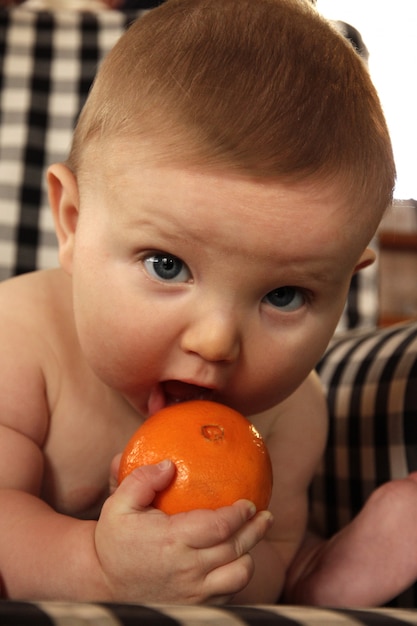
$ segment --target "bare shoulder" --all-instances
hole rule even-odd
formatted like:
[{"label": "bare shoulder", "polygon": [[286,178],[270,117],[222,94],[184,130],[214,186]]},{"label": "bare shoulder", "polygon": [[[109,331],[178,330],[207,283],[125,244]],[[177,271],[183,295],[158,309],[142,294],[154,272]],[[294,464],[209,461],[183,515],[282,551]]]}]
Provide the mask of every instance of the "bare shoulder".
[{"label": "bare shoulder", "polygon": [[[61,269],[48,270],[29,273],[6,280],[0,283],[0,314],[2,318],[12,317],[21,323],[26,319],[29,323],[33,318],[33,313],[50,310],[50,305],[55,302],[57,305],[62,302],[62,298],[66,292],[70,293],[70,279]],[[20,305],[18,309],[14,308],[18,305]]]},{"label": "bare shoulder", "polygon": [[252,421],[266,441],[274,467],[275,472],[285,471],[288,476],[288,469],[295,481],[300,486],[308,484],[321,457],[326,443],[328,425],[326,399],[318,375],[313,371],[302,384],[283,402],[263,413],[254,416]]},{"label": "bare shoulder", "polygon": [[11,427],[38,441],[45,424],[47,410],[46,403],[46,385],[45,380],[47,364],[51,363],[53,352],[56,348],[56,336],[65,335],[62,328],[69,325],[70,316],[65,311],[70,294],[67,276],[59,270],[54,270],[23,275],[6,281],[0,284],[0,340],[2,347],[0,358],[0,423],[6,427]]},{"label": "bare shoulder", "polygon": [[[8,344],[17,343],[22,357],[25,352],[33,354],[34,342],[40,343],[39,348],[45,348],[48,342],[53,342],[57,336],[64,337],[73,327],[72,310],[71,281],[69,276],[60,269],[29,273],[10,279],[0,283],[0,335]],[[41,349],[34,354],[41,356],[45,350]]]},{"label": "bare shoulder", "polygon": [[278,405],[261,414],[256,415],[252,420],[267,444],[272,464],[274,481],[272,497],[269,507],[274,517],[274,524],[268,534],[268,539],[274,549],[278,552],[281,562],[288,565],[292,559],[305,531],[308,512],[308,489],[319,461],[323,453],[327,436],[327,414],[325,398],[317,375],[313,372],[288,398]]},{"label": "bare shoulder", "polygon": [[252,417],[251,420],[262,435],[267,439],[277,432],[290,431],[294,430],[298,432],[302,424],[303,425],[316,431],[322,429],[327,430],[327,412],[325,395],[319,378],[316,372],[313,370],[303,383],[287,398],[279,404],[267,410]]},{"label": "bare shoulder", "polygon": [[0,343],[2,347],[0,357],[0,487],[16,488],[35,493],[39,493],[43,472],[43,462],[42,447],[48,434],[50,425],[50,402],[48,384],[51,372],[58,371],[56,352],[62,351],[63,337],[71,336],[71,292],[69,278],[60,270],[27,274],[0,283]]}]

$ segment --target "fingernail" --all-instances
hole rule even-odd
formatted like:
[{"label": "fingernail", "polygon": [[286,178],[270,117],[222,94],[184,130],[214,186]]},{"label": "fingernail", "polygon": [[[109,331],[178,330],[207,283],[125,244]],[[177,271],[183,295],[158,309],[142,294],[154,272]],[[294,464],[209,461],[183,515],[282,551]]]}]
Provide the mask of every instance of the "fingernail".
[{"label": "fingernail", "polygon": [[168,470],[171,466],[172,461],[168,459],[164,459],[164,460],[160,462],[157,464],[158,468],[162,471],[164,471]]},{"label": "fingernail", "polygon": [[248,501],[248,513],[250,517],[250,518],[254,517],[257,511],[256,507],[254,503],[250,501]]},{"label": "fingernail", "polygon": [[271,512],[267,510],[263,510],[265,511],[261,511],[260,514],[270,526],[273,524],[274,520],[273,516]]}]

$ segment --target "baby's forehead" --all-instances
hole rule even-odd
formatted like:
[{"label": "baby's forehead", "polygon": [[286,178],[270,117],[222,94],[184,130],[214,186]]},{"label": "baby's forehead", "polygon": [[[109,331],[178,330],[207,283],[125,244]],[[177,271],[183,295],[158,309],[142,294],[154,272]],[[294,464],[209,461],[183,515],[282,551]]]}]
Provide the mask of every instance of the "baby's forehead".
[{"label": "baby's forehead", "polygon": [[[215,190],[218,195],[231,191],[235,195],[246,197],[256,203],[257,198],[269,194],[272,202],[279,206],[281,200],[294,198],[294,213],[301,214],[309,209],[309,205],[313,203],[318,217],[321,203],[325,206],[343,207],[344,214],[354,215],[358,209],[358,203],[350,201],[342,179],[320,175],[312,176],[284,176],[280,174],[263,176],[257,171],[248,171],[233,163],[204,158],[198,155],[193,160],[188,153],[178,152],[170,154],[154,145],[147,145],[133,138],[129,140],[113,141],[107,151],[97,148],[96,153],[86,165],[86,180],[92,182],[96,179],[88,174],[89,165],[101,174],[102,182],[113,189],[130,187],[136,190],[138,195],[167,192],[165,185],[169,181],[169,194],[173,199],[177,192],[182,194],[186,190],[204,195]],[[296,197],[305,199],[304,203],[296,202]]]},{"label": "baby's forehead", "polygon": [[[169,136],[156,136],[140,132],[127,135],[119,135],[92,141],[84,149],[84,153],[89,156],[83,160],[83,169],[87,172],[92,167],[99,168],[111,175],[121,175],[129,168],[134,168],[139,172],[145,171],[155,175],[159,169],[186,171],[195,176],[215,176],[226,179],[234,178],[244,183],[248,181],[255,182],[265,186],[277,184],[288,185],[289,188],[302,187],[310,189],[312,193],[333,193],[346,196],[345,181],[333,173],[331,165],[323,172],[305,174],[298,172],[284,174],[280,171],[275,172],[263,167],[260,159],[254,167],[243,164],[236,158],[226,156],[201,143],[197,146],[194,141],[180,134]],[[257,156],[254,150],[254,161]]]},{"label": "baby's forehead", "polygon": [[[315,199],[321,199],[324,205],[343,206],[343,212],[360,227],[364,222],[377,223],[380,219],[379,211],[374,209],[372,200],[365,199],[362,194],[356,193],[349,176],[332,172],[330,166],[328,172],[321,172],[304,176],[297,173],[291,175],[263,175],[261,166],[254,171],[243,169],[239,163],[230,161],[204,150],[197,151],[185,141],[176,143],[173,140],[140,133],[127,136],[115,136],[92,144],[87,150],[91,154],[84,161],[83,168],[87,182],[92,180],[90,169],[102,173],[104,181],[116,188],[128,184],[135,185],[139,179],[145,178],[157,190],[163,172],[186,173],[189,178],[201,183],[203,189],[207,188],[205,181],[212,179],[220,183],[233,179],[237,189],[242,190],[250,184],[264,189],[279,186],[282,194],[290,194],[295,190],[300,190]],[[174,186],[177,179],[174,174]],[[175,189],[170,189],[173,194]]]}]

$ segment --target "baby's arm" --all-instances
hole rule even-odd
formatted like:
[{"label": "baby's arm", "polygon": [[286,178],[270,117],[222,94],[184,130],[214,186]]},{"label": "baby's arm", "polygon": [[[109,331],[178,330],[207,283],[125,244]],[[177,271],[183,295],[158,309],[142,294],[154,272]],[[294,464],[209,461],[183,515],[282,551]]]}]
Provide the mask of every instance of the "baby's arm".
[{"label": "baby's arm", "polygon": [[[255,563],[255,574],[248,586],[232,600],[237,603],[275,603],[280,597],[284,587],[288,568],[303,538],[307,522],[308,503],[307,494],[311,480],[324,448],[327,432],[327,411],[324,395],[316,374],[312,373],[304,383],[286,400],[277,407],[253,418],[254,423],[264,436],[269,449],[273,466],[274,478],[273,495],[269,506],[275,521],[264,539],[255,547],[252,553]],[[269,421],[273,424],[269,432],[261,426]]]},{"label": "baby's arm", "polygon": [[286,597],[287,602],[333,606],[378,606],[384,604],[413,584],[417,579],[417,472],[407,478],[388,482],[377,489],[370,497],[356,518],[327,542],[311,534],[307,535],[302,547],[293,563],[288,581]]}]

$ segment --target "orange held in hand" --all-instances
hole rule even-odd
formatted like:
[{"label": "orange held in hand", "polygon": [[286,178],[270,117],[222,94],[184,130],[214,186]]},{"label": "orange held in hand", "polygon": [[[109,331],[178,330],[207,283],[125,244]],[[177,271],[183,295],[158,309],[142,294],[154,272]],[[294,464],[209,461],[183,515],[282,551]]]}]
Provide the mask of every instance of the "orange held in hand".
[{"label": "orange held in hand", "polygon": [[233,409],[214,402],[196,400],[177,404],[162,409],[147,420],[134,434],[124,450],[119,471],[119,484],[135,467],[157,463],[168,458],[176,465],[176,475],[169,487],[156,495],[152,505],[168,514],[173,514],[201,508],[213,509],[231,504],[239,499],[247,499],[253,502],[259,511],[268,507],[272,490],[272,468],[268,451],[260,435],[249,421]]}]

